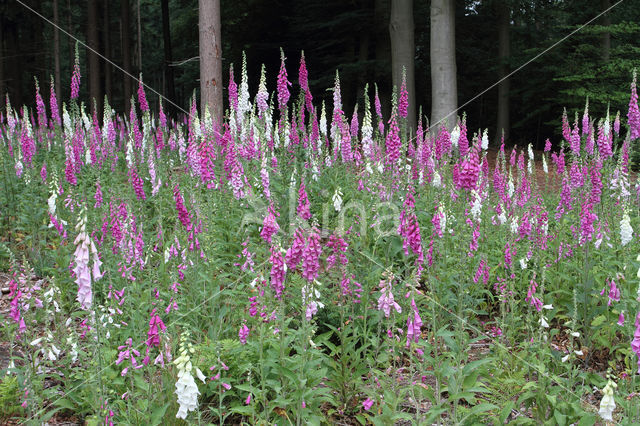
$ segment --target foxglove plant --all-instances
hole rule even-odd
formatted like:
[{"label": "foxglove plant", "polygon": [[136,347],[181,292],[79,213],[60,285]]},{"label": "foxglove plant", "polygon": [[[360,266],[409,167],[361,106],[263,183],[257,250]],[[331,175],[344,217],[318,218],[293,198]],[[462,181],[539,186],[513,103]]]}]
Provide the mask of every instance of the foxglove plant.
[{"label": "foxglove plant", "polygon": [[412,296],[410,307],[411,305],[411,312],[407,318],[406,347],[409,348],[412,343],[418,343],[421,336],[421,328],[423,324],[417,307],[414,299]]},{"label": "foxglove plant", "polygon": [[143,184],[142,180],[137,173],[135,167],[130,169],[130,181],[137,199],[142,201],[146,200],[146,195],[144,191]]},{"label": "foxglove plant", "polygon": [[36,144],[34,139],[31,125],[26,108],[27,107],[23,107],[23,116],[20,136],[21,140],[21,153],[24,159],[24,163],[26,167],[30,168],[32,165],[33,156],[35,155],[36,151]]},{"label": "foxglove plant", "polygon": [[[353,160],[352,143],[351,145],[352,133],[349,129],[346,122],[345,118],[341,116],[340,119],[340,123],[338,126],[341,135],[340,140],[341,142],[340,149],[342,161],[344,163],[351,163]],[[357,124],[357,117],[355,117],[355,121]]]},{"label": "foxglove plant", "polygon": [[[83,310],[90,310],[92,303],[92,290],[91,285],[93,276],[93,281],[99,280],[103,275],[100,270],[101,262],[94,242],[86,232],[86,225],[87,221],[86,210],[84,207],[80,214],[80,218],[75,228],[79,233],[74,241],[76,248],[74,255],[74,266],[73,271],[75,275],[75,280],[78,286],[78,290],[77,299]],[[91,272],[89,267],[90,255],[93,255],[93,266]]]},{"label": "foxglove plant", "polygon": [[301,55],[299,70],[299,79],[298,77],[299,84],[303,92],[306,92],[308,89],[308,72],[306,67],[306,63],[304,53],[302,50]]},{"label": "foxglove plant", "polygon": [[189,354],[193,352],[193,347],[191,343],[187,343],[189,338],[188,332],[185,332],[182,336],[180,345],[179,356],[173,361],[178,370],[178,380],[175,385],[178,405],[179,403],[179,408],[176,414],[176,418],[186,419],[189,412],[196,410],[198,406],[197,399],[200,392],[192,374],[194,370],[199,378],[205,383],[206,379],[202,372],[196,367],[194,368]]},{"label": "foxglove plant", "polygon": [[[605,292],[608,296],[608,301],[607,306],[611,306],[612,302],[616,302],[620,301],[621,295],[620,291],[613,279],[606,281],[605,286],[600,294],[604,296]],[[609,286],[609,290],[607,293],[607,284]]]},{"label": "foxglove plant", "polygon": [[580,140],[581,142],[580,135],[578,125],[578,119],[576,115],[576,120],[572,129],[569,142],[570,142],[570,147],[572,154],[576,157],[580,157],[580,147],[581,149]]},{"label": "foxglove plant", "polygon": [[315,280],[312,282],[305,283],[305,284],[302,288],[302,303],[305,308],[305,317],[307,321],[311,321],[314,315],[316,315],[319,309],[324,308],[324,304],[320,301],[321,295],[317,287],[320,284]]},{"label": "foxglove plant", "polygon": [[138,81],[139,85],[137,90],[138,102],[140,106],[140,110],[144,113],[149,111],[149,107],[144,90],[143,82],[142,78],[142,74],[140,74]]},{"label": "foxglove plant", "polygon": [[310,203],[307,194],[305,185],[304,180],[302,180],[299,188],[298,195],[297,213],[300,218],[304,220],[311,220]]},{"label": "foxglove plant", "polygon": [[307,243],[302,254],[302,275],[307,281],[312,282],[317,278],[320,267],[319,259],[322,251],[322,247],[320,241],[320,237],[317,230],[313,229],[307,239]]},{"label": "foxglove plant", "polygon": [[389,121],[389,130],[386,137],[385,149],[386,163],[388,167],[392,167],[392,170],[397,171],[399,166],[398,161],[400,157],[401,140],[400,139],[400,132],[397,121],[397,115],[394,108]]},{"label": "foxglove plant", "polygon": [[265,154],[262,159],[260,174],[264,197],[268,200],[272,199],[271,198],[270,185],[270,180],[269,171],[267,167],[267,157]]},{"label": "foxglove plant", "polygon": [[51,122],[56,124],[59,126],[61,125],[61,121],[55,89],[53,76],[51,76],[50,89],[50,94],[49,103],[51,115]]},{"label": "foxglove plant", "polygon": [[73,99],[77,99],[79,95],[80,81],[81,78],[80,74],[79,57],[78,45],[76,42],[75,51],[75,55],[74,66],[71,81],[71,93],[70,97],[73,101]]},{"label": "foxglove plant", "polygon": [[295,269],[302,259],[303,253],[306,243],[303,232],[299,227],[295,232],[294,239],[290,248],[286,252],[286,266],[290,269]]},{"label": "foxglove plant", "polygon": [[598,414],[606,421],[613,421],[612,415],[616,407],[614,396],[614,391],[618,385],[609,378],[608,382],[602,391],[603,397],[600,403]]},{"label": "foxglove plant", "polygon": [[[136,357],[140,357],[140,352],[135,348],[133,346],[133,339],[129,337],[124,345],[118,346],[118,359],[116,359],[116,365],[122,364],[125,360],[129,360],[133,368],[137,370],[145,366],[139,363]],[[126,376],[129,371],[129,367],[124,367],[120,373],[121,376]]]},{"label": "foxglove plant", "polygon": [[380,100],[378,94],[378,89],[376,84],[375,87],[375,92],[374,105],[377,117],[378,117],[378,130],[380,135],[384,135],[384,123],[381,110],[381,105]]},{"label": "foxglove plant", "polygon": [[479,177],[480,170],[479,149],[477,142],[472,148],[469,157],[460,163],[459,173],[457,182],[460,188],[470,191],[475,190]]},{"label": "foxglove plant", "polygon": [[[234,77],[234,73],[233,64],[231,64],[229,70],[228,96],[229,103],[231,111],[237,111],[239,106],[238,93],[238,88],[235,82]],[[230,120],[231,122],[236,120]]]},{"label": "foxglove plant", "polygon": [[269,248],[271,254],[269,261],[272,266],[270,273],[270,283],[271,287],[274,292],[277,299],[280,299],[284,290],[284,284],[287,268],[285,261],[280,251],[279,246],[273,246]]},{"label": "foxglove plant", "polygon": [[176,208],[178,212],[178,217],[180,221],[187,231],[191,231],[192,226],[189,213],[186,208],[184,204],[184,200],[180,192],[178,185],[176,184],[173,191]]},{"label": "foxglove plant", "polygon": [[27,329],[22,312],[22,304],[21,300],[23,296],[23,292],[19,287],[19,280],[16,279],[17,273],[15,262],[12,261],[9,272],[12,272],[8,284],[9,289],[10,307],[9,317],[16,323],[18,324],[18,334],[24,333]]},{"label": "foxglove plant", "polygon": [[417,255],[416,264],[420,272],[424,261],[424,255],[422,245],[420,229],[418,221],[415,212],[415,201],[413,196],[410,191],[406,196],[404,207],[399,219],[400,223],[398,230],[398,234],[403,238],[403,248],[406,256],[410,255],[407,249],[411,248],[412,252]]},{"label": "foxglove plant", "polygon": [[[238,105],[238,120],[242,120],[245,114],[251,110],[250,97],[248,84],[248,80],[246,62],[246,56],[243,50],[242,59],[242,66],[241,81],[239,90]],[[244,131],[244,125],[243,128]]]},{"label": "foxglove plant", "polygon": [[599,153],[602,159],[605,160],[613,155],[611,146],[610,141],[610,137],[609,132],[605,130],[607,126],[602,124],[602,120],[598,125],[598,137],[597,142]]},{"label": "foxglove plant", "polygon": [[[313,99],[308,83],[308,73],[305,59],[304,52],[305,51],[301,52],[301,57],[299,71],[299,83],[304,94],[305,100],[305,107],[308,113],[312,113],[314,109],[313,106]],[[301,111],[302,114],[305,111]]]},{"label": "foxglove plant", "polygon": [[627,208],[625,208],[620,224],[620,232],[621,242],[622,246],[626,246],[633,238],[633,228],[631,227],[629,214],[628,213]]},{"label": "foxglove plant", "polygon": [[277,80],[277,96],[279,108],[282,115],[286,111],[287,105],[290,95],[288,87],[292,84],[288,80],[287,73],[285,65],[285,59],[284,52],[281,48],[281,64],[280,69]]},{"label": "foxglove plant", "polygon": [[398,313],[402,313],[402,309],[398,303],[394,300],[393,287],[394,275],[389,271],[385,271],[381,280],[379,284],[380,290],[380,296],[377,305],[377,309],[383,312],[386,318],[389,318],[392,307]]},{"label": "foxglove plant", "polygon": [[250,331],[246,324],[243,324],[240,328],[238,334],[239,340],[244,346],[247,342],[247,339],[249,335]]},{"label": "foxglove plant", "polygon": [[566,108],[564,108],[562,118],[562,133],[565,140],[565,141],[570,142],[571,138],[571,128],[568,119]]},{"label": "foxglove plant", "polygon": [[633,79],[631,85],[631,93],[630,97],[628,113],[627,114],[630,131],[630,138],[635,139],[640,138],[640,111],[638,105],[638,98],[636,84],[636,70],[634,69],[633,75]]},{"label": "foxglove plant", "polygon": [[590,125],[588,107],[589,107],[589,103],[588,96],[585,104],[585,108],[582,119],[582,136],[589,136],[590,132]]},{"label": "foxglove plant", "polygon": [[467,136],[466,118],[466,114],[463,114],[462,120],[460,122],[460,132],[459,137],[457,142],[459,150],[460,157],[464,157],[467,155],[469,148],[469,142]]},{"label": "foxglove plant", "polygon": [[408,115],[408,99],[409,95],[407,90],[406,79],[406,70],[403,66],[402,81],[400,89],[400,94],[398,102],[398,113],[401,118],[406,119]]},{"label": "foxglove plant", "polygon": [[362,147],[366,160],[370,161],[374,161],[375,150],[374,146],[372,120],[368,94],[367,92],[368,86],[365,89],[365,93],[364,97],[365,101],[364,114],[363,122],[361,130],[362,138]]},{"label": "foxglove plant", "polygon": [[637,356],[638,360],[637,365],[638,363],[638,374],[640,374],[640,310],[636,316],[635,325],[634,323],[635,328],[633,337],[634,337],[631,343],[631,348],[633,353]]},{"label": "foxglove plant", "polygon": [[38,118],[38,127],[41,129],[45,129],[48,125],[46,112],[46,108],[40,92],[37,78],[35,78],[36,98],[36,107]]},{"label": "foxglove plant", "polygon": [[266,88],[266,71],[264,63],[262,66],[260,80],[258,90],[255,97],[255,102],[257,105],[260,118],[264,115],[268,108],[268,99],[269,95]]},{"label": "foxglove plant", "polygon": [[96,190],[94,196],[95,201],[94,208],[99,208],[102,206],[103,202],[103,197],[102,190],[99,179],[96,183]]},{"label": "foxglove plant", "polygon": [[272,237],[278,232],[280,228],[276,220],[274,211],[273,206],[268,207],[268,212],[263,222],[262,231],[261,229],[260,235],[267,243],[271,244]]}]

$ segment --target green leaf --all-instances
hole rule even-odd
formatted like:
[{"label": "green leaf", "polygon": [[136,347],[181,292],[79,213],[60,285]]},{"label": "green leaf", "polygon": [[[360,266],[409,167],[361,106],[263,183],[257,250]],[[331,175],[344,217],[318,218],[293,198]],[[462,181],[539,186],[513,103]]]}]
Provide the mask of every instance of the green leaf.
[{"label": "green leaf", "polygon": [[291,382],[292,383],[296,383],[298,382],[298,378],[294,372],[282,366],[278,366],[278,370],[280,374],[287,377]]},{"label": "green leaf", "polygon": [[499,407],[491,403],[486,402],[484,403],[478,404],[474,406],[471,410],[471,413],[475,414],[476,415],[499,408]]},{"label": "green leaf", "polygon": [[555,395],[545,394],[546,399],[550,402],[553,407],[555,407],[557,403],[557,396]]},{"label": "green leaf", "polygon": [[449,396],[448,400],[453,402],[458,400],[463,399],[468,403],[471,404],[475,404],[476,400],[475,394],[471,392],[460,392],[453,395]]},{"label": "green leaf", "polygon": [[596,422],[598,417],[593,414],[589,413],[583,413],[583,415],[578,423],[578,426],[593,426]]},{"label": "green leaf", "polygon": [[476,383],[479,375],[480,373],[476,371],[465,377],[463,381],[463,388],[466,389],[473,387]]},{"label": "green leaf", "polygon": [[258,394],[260,391],[259,389],[251,385],[247,384],[239,384],[234,387],[237,389],[245,391],[254,395]]},{"label": "green leaf", "polygon": [[592,321],[591,326],[596,327],[600,326],[602,324],[606,321],[606,317],[603,315],[599,315],[601,316],[598,316]]},{"label": "green leaf", "polygon": [[498,423],[500,424],[504,424],[504,423],[507,419],[511,413],[515,406],[515,404],[513,401],[509,401],[503,408],[500,414]]},{"label": "green leaf", "polygon": [[556,410],[555,412],[554,410],[554,418],[559,426],[563,426],[566,424],[567,416]]},{"label": "green leaf", "polygon": [[251,415],[255,409],[251,406],[242,405],[238,405],[231,408],[230,411],[233,413],[239,414],[247,416]]},{"label": "green leaf", "polygon": [[[52,418],[56,413],[62,409],[62,407],[60,407],[46,412],[43,416],[39,418],[39,422],[42,424],[46,424],[46,422]],[[96,425],[100,423],[100,421],[96,421]],[[85,421],[87,421],[86,418]]]},{"label": "green leaf", "polygon": [[68,399],[64,398],[60,399],[59,399],[53,404],[59,407],[68,409],[73,411],[78,407],[73,402]]},{"label": "green leaf", "polygon": [[436,408],[432,407],[427,414],[428,414],[424,422],[424,424],[430,424],[434,423],[436,419],[440,417],[440,415],[448,411],[446,408]]},{"label": "green leaf", "polygon": [[156,407],[153,411],[151,415],[151,424],[156,425],[157,425],[161,424],[166,412],[171,403],[167,403],[162,406]]}]

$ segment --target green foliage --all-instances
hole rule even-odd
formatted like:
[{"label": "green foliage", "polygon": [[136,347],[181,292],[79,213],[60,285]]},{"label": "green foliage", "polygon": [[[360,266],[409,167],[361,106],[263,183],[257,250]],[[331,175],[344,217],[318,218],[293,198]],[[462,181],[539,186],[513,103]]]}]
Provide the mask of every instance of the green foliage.
[{"label": "green foliage", "polygon": [[14,416],[23,414],[24,410],[21,406],[20,393],[21,393],[18,384],[17,376],[5,375],[0,381],[0,419],[7,420]]}]

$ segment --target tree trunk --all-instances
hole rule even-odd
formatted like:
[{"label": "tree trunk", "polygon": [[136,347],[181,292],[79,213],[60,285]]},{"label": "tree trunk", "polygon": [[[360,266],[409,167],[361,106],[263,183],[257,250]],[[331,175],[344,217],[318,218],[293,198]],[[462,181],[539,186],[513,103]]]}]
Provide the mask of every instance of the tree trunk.
[{"label": "tree trunk", "polygon": [[[170,29],[170,17],[168,0],[162,0],[162,20],[163,30],[164,52],[164,78],[166,85],[166,94],[170,102],[176,102],[175,86],[173,68],[171,65],[172,60],[172,51]],[[167,103],[166,108],[167,112],[172,116],[174,112],[174,107],[171,103]]]},{"label": "tree trunk", "polygon": [[58,0],[53,0],[53,14],[54,30],[53,28],[54,36],[54,85],[57,97],[62,97],[61,88],[61,80],[60,57],[60,40],[58,27],[59,27]]},{"label": "tree trunk", "polygon": [[499,62],[498,75],[499,84],[498,89],[497,123],[496,134],[496,144],[500,143],[503,133],[505,142],[509,139],[510,127],[510,101],[509,97],[510,87],[510,80],[506,77],[509,73],[509,66],[508,61],[510,54],[510,9],[507,1],[502,0],[497,4],[498,28],[498,58]]},{"label": "tree trunk", "polygon": [[391,0],[391,11],[389,25],[389,29],[391,44],[392,70],[392,81],[399,95],[403,77],[403,69],[406,73],[406,87],[408,94],[408,114],[407,118],[409,128],[415,131],[417,118],[416,114],[414,60],[415,56],[414,31],[413,6],[413,0]]},{"label": "tree trunk", "polygon": [[430,52],[432,99],[431,127],[434,132],[438,130],[432,126],[443,124],[450,130],[454,127],[456,122],[457,96],[455,44],[455,13],[454,2],[449,0],[432,0],[430,12]]},{"label": "tree trunk", "polygon": [[20,109],[23,103],[22,98],[22,59],[24,52],[21,51],[21,45],[19,44],[18,27],[12,21],[5,26],[5,43],[7,47],[6,52],[6,56],[10,58],[10,62],[12,66],[7,67],[7,87],[11,102],[13,107]]},{"label": "tree trunk", "polygon": [[[601,36],[601,43],[602,59],[604,63],[608,63],[610,58],[611,40],[611,35],[609,31],[604,31]],[[603,14],[603,20],[602,25],[605,27],[609,27],[611,24],[611,18],[610,13]],[[610,7],[610,0],[601,0],[601,6],[603,11],[606,10]]]},{"label": "tree trunk", "polygon": [[[97,0],[88,0],[87,45],[90,47],[87,49],[88,65],[89,88],[91,112],[96,112],[100,117],[101,94],[100,93],[100,59],[96,53],[99,49],[98,22],[98,7]],[[96,106],[94,109],[94,100]]]},{"label": "tree trunk", "polygon": [[5,93],[4,68],[4,59],[5,55],[4,46],[4,23],[2,18],[0,18],[0,109],[4,106],[6,91]]},{"label": "tree trunk", "polygon": [[206,107],[208,107],[214,121],[222,122],[223,116],[223,97],[221,43],[220,4],[220,0],[199,0],[199,44],[200,66],[201,109],[203,114]]},{"label": "tree trunk", "polygon": [[[104,22],[103,28],[104,32],[104,54],[107,58],[111,59],[111,46],[109,8],[109,0],[105,0],[103,12]],[[110,103],[112,100],[112,68],[111,64],[105,61],[104,64],[104,78],[105,94]]]},{"label": "tree trunk", "polygon": [[388,119],[389,115],[390,95],[392,87],[388,87],[388,68],[391,62],[391,53],[388,28],[389,18],[389,8],[386,0],[375,0],[374,4],[375,50],[375,57],[377,64],[374,81],[376,81],[379,89],[379,97],[382,109],[382,114]]},{"label": "tree trunk", "polygon": [[[70,55],[69,56],[69,75],[73,72],[75,60],[75,40],[71,37],[67,37],[68,41]],[[67,25],[69,34],[76,34],[72,25],[72,12],[71,1],[67,0]],[[58,96],[62,96],[60,93]]]},{"label": "tree trunk", "polygon": [[[358,60],[360,64],[364,64],[369,58],[370,32],[365,32],[360,35],[359,39]],[[368,73],[366,72],[366,68],[364,68],[363,71],[358,74],[357,83],[357,94],[356,103],[362,101],[364,97],[364,87],[368,80]]]},{"label": "tree trunk", "polygon": [[140,0],[137,0],[137,44],[138,56],[137,54],[138,62],[138,68],[140,74],[142,71],[142,42],[141,23]]},{"label": "tree trunk", "polygon": [[24,51],[28,51],[25,62],[26,62],[26,67],[20,71],[28,70],[32,70],[28,79],[30,88],[29,92],[31,92],[33,85],[33,77],[36,77],[40,82],[44,82],[46,77],[46,71],[51,69],[50,64],[47,64],[48,55],[43,54],[45,47],[43,26],[39,25],[39,18],[32,14],[27,21],[20,21],[21,24],[31,29],[25,32],[28,48]]},{"label": "tree trunk", "polygon": [[121,35],[123,63],[123,68],[125,72],[123,84],[123,93],[125,110],[127,114],[131,107],[130,100],[132,93],[132,81],[130,77],[131,73],[131,54],[130,47],[131,43],[130,30],[130,9],[129,0],[121,0]]}]

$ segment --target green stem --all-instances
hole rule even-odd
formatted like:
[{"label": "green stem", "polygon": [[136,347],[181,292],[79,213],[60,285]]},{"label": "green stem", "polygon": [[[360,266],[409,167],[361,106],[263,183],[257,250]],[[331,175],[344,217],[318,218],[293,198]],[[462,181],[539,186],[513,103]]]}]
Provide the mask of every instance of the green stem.
[{"label": "green stem", "polygon": [[264,336],[264,323],[261,322],[260,327],[260,335],[259,342],[260,346],[259,351],[260,368],[261,390],[261,397],[263,408],[263,413],[265,422],[267,419],[267,412],[266,391],[265,387],[264,366],[264,356],[263,352]]}]

